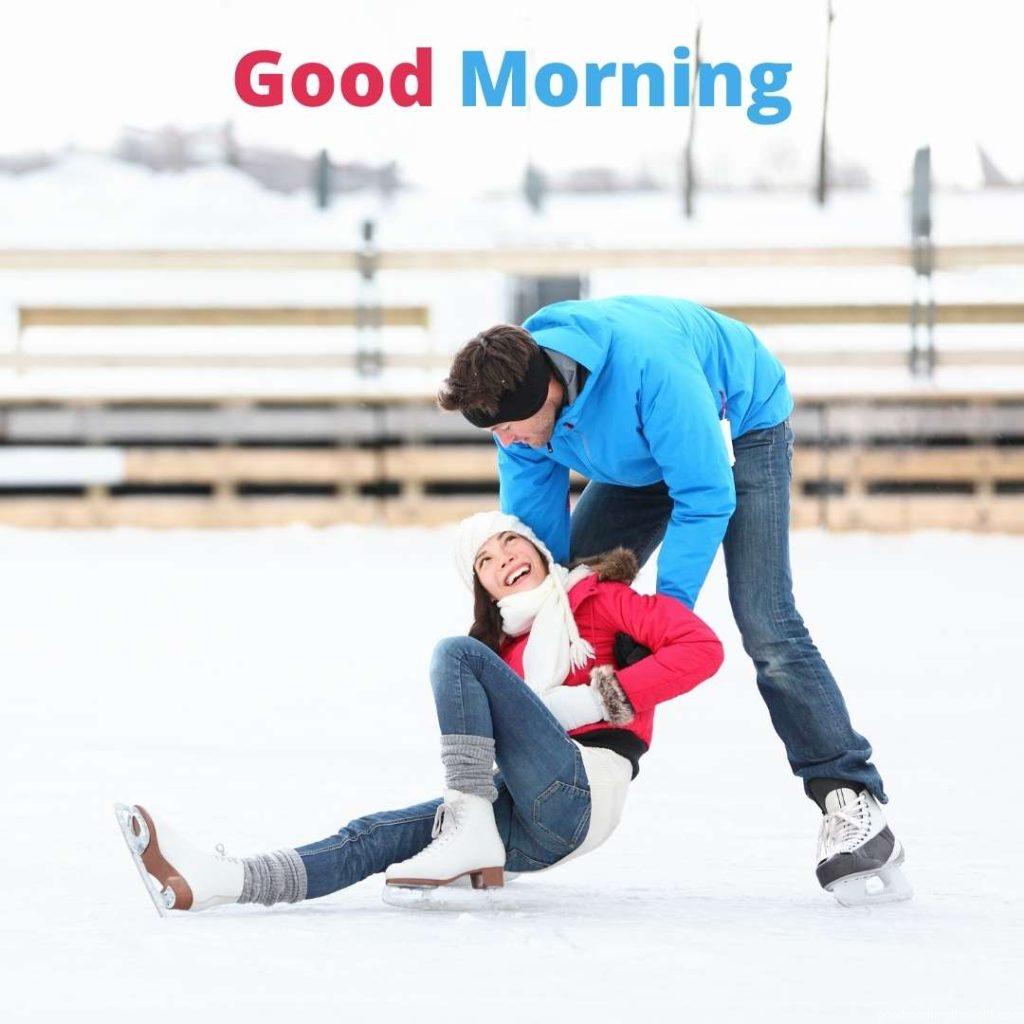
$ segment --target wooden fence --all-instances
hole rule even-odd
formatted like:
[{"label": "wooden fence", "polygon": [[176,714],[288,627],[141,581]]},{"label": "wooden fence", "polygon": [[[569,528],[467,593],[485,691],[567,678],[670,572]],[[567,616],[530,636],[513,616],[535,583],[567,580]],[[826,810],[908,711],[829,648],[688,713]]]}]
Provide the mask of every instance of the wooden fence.
[{"label": "wooden fence", "polygon": [[[70,452],[97,449],[116,451],[123,460],[117,480],[63,479],[0,490],[0,523],[39,526],[252,526],[301,522],[319,525],[341,522],[423,525],[445,522],[496,504],[495,448],[459,417],[442,416],[421,396],[244,402],[146,402],[8,403],[0,412],[0,433],[9,446],[44,446]],[[900,395],[802,395],[793,419],[799,440],[793,466],[793,517],[796,525],[841,529],[899,530],[939,528],[1024,532],[1024,394],[908,393]],[[586,481],[573,477],[575,490]]]},{"label": "wooden fence", "polygon": [[[751,267],[793,268],[798,267],[913,266],[912,249],[904,245],[864,246],[729,248],[632,248],[628,249],[515,247],[447,250],[386,250],[370,254],[376,270],[483,271],[525,275],[570,274],[613,269]],[[0,249],[0,270],[244,270],[361,271],[366,265],[368,254],[362,250],[116,249]],[[950,270],[999,265],[1024,265],[1024,244],[985,243],[937,246],[934,253],[936,270]]]},{"label": "wooden fence", "polygon": [[[17,348],[0,356],[0,365],[24,371],[9,398],[0,398],[0,452],[46,447],[62,452],[106,451],[118,470],[101,479],[72,469],[29,484],[0,480],[0,523],[39,526],[233,526],[339,522],[429,524],[447,521],[496,503],[495,450],[459,417],[442,417],[432,406],[428,388],[417,394],[396,394],[363,378],[345,394],[312,372],[307,393],[290,398],[254,394],[160,395],[151,391],[66,397],[46,389],[47,369],[127,368],[332,370],[359,367],[359,353],[209,353],[27,352],[21,335],[35,327],[428,327],[427,310],[418,306],[386,307],[86,306],[28,303],[17,311]],[[1024,532],[1024,391],[953,391],[909,386],[882,394],[798,391],[794,422],[799,442],[794,462],[793,517],[797,526],[885,530],[939,527]],[[911,266],[911,250],[903,245],[805,249],[499,249],[446,251],[74,251],[0,250],[0,270],[212,270],[349,271],[385,270],[476,271],[531,275],[585,274],[597,269]],[[892,325],[909,322],[909,305],[888,303],[795,305],[734,305],[715,308],[754,325]],[[776,353],[792,367],[895,367],[906,364],[906,352],[850,348]],[[940,246],[934,256],[939,271],[1024,263],[1022,245]],[[1024,323],[1024,303],[940,303],[935,322],[977,326]],[[939,349],[938,367],[1024,366],[1024,344],[1015,347]],[[448,360],[444,353],[382,353],[381,368],[418,369],[435,376]]]},{"label": "wooden fence", "polygon": [[[31,305],[18,307],[15,350],[0,354],[0,367],[20,371],[64,369],[250,369],[315,370],[354,369],[360,365],[361,355],[351,352],[176,353],[170,352],[33,352],[25,345],[24,332],[34,327],[65,328],[107,327],[114,328],[175,327],[246,328],[429,327],[429,310],[423,306],[358,307],[354,306],[294,307],[250,306],[86,306]],[[755,326],[868,326],[908,324],[910,319],[910,305],[895,303],[767,304],[715,305],[716,311]],[[776,354],[788,367],[859,368],[888,368],[907,365],[907,351],[834,346],[809,350],[776,350]],[[1024,325],[1024,303],[943,303],[935,307],[934,320],[938,325]],[[1024,339],[1017,346],[997,348],[940,348],[935,361],[938,367],[993,366],[1024,366]],[[378,368],[416,369],[441,374],[451,357],[446,352],[381,352]]]}]

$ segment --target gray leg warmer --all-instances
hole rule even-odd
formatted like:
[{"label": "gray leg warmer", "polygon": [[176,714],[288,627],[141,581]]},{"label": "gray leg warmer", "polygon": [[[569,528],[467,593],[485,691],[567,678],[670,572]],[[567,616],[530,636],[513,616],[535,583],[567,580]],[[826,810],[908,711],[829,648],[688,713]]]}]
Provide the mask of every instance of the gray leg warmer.
[{"label": "gray leg warmer", "polygon": [[445,772],[445,783],[447,788],[484,797],[493,803],[498,796],[493,780],[495,745],[493,738],[470,735],[441,735],[441,757]]},{"label": "gray leg warmer", "polygon": [[268,906],[282,902],[295,903],[305,899],[307,890],[307,874],[300,856],[295,850],[287,849],[242,859],[244,870],[244,881],[239,903],[258,903]]}]

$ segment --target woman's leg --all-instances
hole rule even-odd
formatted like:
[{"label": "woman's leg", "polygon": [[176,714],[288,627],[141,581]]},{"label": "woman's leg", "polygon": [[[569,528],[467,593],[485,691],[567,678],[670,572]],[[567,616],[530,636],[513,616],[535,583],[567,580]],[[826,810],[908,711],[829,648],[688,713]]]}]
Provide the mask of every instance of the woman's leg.
[{"label": "woman's leg", "polygon": [[312,899],[337,891],[382,871],[389,865],[412,857],[430,843],[433,824],[440,799],[435,799],[403,809],[372,813],[352,821],[333,835],[319,841],[299,847],[297,852],[305,869],[307,880],[305,898]]},{"label": "woman's leg", "polygon": [[[549,865],[573,851],[585,838],[590,818],[590,791],[580,752],[541,700],[494,652],[475,639],[466,636],[444,639],[436,646],[430,670],[441,735],[442,755],[448,787],[492,798],[498,781],[511,799],[496,801],[495,816],[508,855],[507,868],[518,871]],[[497,781],[491,773],[494,760],[502,771]]]},{"label": "woman's leg", "polygon": [[[519,872],[541,869],[566,856],[584,840],[590,819],[590,794],[580,752],[539,698],[491,650],[470,637],[454,637],[438,643],[430,670],[440,728],[447,787],[493,799],[495,819],[506,850],[506,869]],[[416,855],[430,844],[439,798],[402,809],[372,813],[354,820],[330,837],[296,848],[306,875],[300,898],[311,899],[335,892]],[[274,880],[258,889],[251,902],[272,903],[283,898]],[[495,759],[501,770],[500,776],[492,773]]]}]

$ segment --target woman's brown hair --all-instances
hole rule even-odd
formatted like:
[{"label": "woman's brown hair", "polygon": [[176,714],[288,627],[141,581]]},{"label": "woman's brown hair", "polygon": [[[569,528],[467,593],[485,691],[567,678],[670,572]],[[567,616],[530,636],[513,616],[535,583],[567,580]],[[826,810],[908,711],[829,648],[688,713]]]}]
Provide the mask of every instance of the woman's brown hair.
[{"label": "woman's brown hair", "polygon": [[500,611],[497,604],[483,586],[474,572],[473,579],[474,609],[474,618],[468,635],[478,640],[495,652],[499,654],[503,635]]}]

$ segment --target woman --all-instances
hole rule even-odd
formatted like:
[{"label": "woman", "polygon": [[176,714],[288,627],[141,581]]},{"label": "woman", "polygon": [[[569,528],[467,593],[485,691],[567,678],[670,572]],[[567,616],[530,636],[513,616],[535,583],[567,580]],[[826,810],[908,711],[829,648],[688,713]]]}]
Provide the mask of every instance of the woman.
[{"label": "woman", "polygon": [[[436,887],[468,876],[475,889],[503,885],[503,873],[540,870],[593,849],[605,841],[618,824],[629,783],[651,741],[654,705],[687,691],[716,672],[722,661],[721,645],[709,628],[682,604],[665,596],[640,596],[628,586],[637,571],[634,557],[622,549],[570,571],[558,565],[530,529],[513,516],[493,511],[470,517],[459,526],[456,548],[457,569],[474,592],[475,616],[469,636],[441,640],[434,653],[430,673],[440,727],[445,783],[444,799],[355,819],[336,834],[306,846],[240,859],[200,852],[161,820],[158,825],[142,807],[118,805],[123,833],[158,910],[200,910],[228,902],[274,904],[317,898],[384,870],[388,886]],[[650,649],[651,655],[619,671],[612,667],[616,637],[623,633]]]}]

